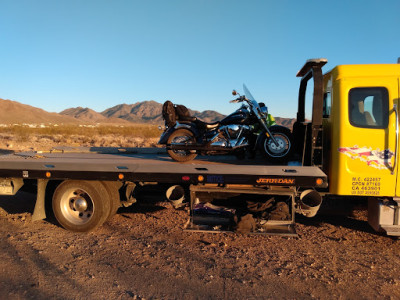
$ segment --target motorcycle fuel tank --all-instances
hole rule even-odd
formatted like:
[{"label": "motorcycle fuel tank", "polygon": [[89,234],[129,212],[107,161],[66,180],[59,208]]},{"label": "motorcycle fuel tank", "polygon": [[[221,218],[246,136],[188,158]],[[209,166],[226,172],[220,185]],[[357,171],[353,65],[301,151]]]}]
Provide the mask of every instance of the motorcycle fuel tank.
[{"label": "motorcycle fuel tank", "polygon": [[220,121],[220,123],[223,125],[236,124],[246,124],[250,116],[250,115],[247,109],[239,109],[237,110]]}]

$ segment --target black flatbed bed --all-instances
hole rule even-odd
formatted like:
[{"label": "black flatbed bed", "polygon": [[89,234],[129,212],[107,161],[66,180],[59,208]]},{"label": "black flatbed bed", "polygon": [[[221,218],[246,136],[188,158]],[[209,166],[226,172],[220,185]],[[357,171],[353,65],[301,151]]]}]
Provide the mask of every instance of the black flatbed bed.
[{"label": "black flatbed bed", "polygon": [[22,152],[9,153],[4,152],[0,156],[0,177],[7,178],[44,179],[63,180],[67,179],[86,180],[132,181],[183,184],[215,184],[224,185],[229,184],[316,187],[327,187],[327,176],[319,167],[307,166],[283,165],[265,165],[265,160],[257,159],[239,160],[232,156],[208,156],[200,157],[192,161],[184,163],[175,162],[167,155],[163,149],[155,148],[140,149],[136,148],[63,148],[50,151]]}]

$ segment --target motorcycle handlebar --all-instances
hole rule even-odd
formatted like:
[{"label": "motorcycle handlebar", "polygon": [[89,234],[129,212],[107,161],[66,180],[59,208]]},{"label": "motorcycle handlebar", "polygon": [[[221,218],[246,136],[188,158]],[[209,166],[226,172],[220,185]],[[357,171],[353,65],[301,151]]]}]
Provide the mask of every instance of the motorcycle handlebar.
[{"label": "motorcycle handlebar", "polygon": [[236,99],[228,101],[231,103],[237,103],[242,102],[246,100],[247,100],[245,96],[241,96]]}]

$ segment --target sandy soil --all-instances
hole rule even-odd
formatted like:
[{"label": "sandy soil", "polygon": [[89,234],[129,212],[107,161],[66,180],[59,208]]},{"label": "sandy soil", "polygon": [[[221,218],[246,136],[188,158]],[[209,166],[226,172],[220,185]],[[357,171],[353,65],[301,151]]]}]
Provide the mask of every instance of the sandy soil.
[{"label": "sandy soil", "polygon": [[0,299],[7,299],[229,299],[279,298],[312,299],[400,299],[400,268],[399,241],[373,233],[366,221],[366,214],[364,210],[355,211],[353,217],[337,216],[322,216],[311,219],[298,218],[297,231],[299,238],[258,235],[244,235],[233,233],[201,233],[184,231],[183,226],[188,217],[186,210],[174,210],[164,199],[162,191],[139,194],[139,203],[129,208],[120,209],[117,215],[95,232],[84,234],[71,233],[59,227],[53,218],[36,222],[31,222],[34,195],[22,192],[15,197],[0,196],[0,248]]},{"label": "sandy soil", "polygon": [[210,233],[188,232],[183,229],[188,217],[186,210],[175,210],[165,199],[163,187],[144,189],[138,196],[139,202],[128,208],[121,208],[114,217],[95,232],[83,234],[69,232],[59,227],[52,216],[43,221],[31,222],[35,196],[23,190],[15,196],[0,196],[0,299],[281,299],[400,299],[400,241],[373,232],[367,223],[365,207],[361,205],[349,215],[321,215],[311,219],[297,217],[297,238],[229,233]]}]

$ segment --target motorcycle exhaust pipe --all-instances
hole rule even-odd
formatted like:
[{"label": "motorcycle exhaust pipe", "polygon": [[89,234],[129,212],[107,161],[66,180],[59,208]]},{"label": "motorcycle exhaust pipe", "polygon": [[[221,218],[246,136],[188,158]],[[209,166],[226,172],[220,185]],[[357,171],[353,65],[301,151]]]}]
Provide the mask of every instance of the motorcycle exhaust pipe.
[{"label": "motorcycle exhaust pipe", "polygon": [[[243,136],[242,138],[241,138],[236,142],[235,147],[242,146],[245,139]],[[246,142],[245,147],[247,144]]]},{"label": "motorcycle exhaust pipe", "polygon": [[176,150],[197,151],[230,151],[235,150],[235,149],[249,146],[250,145],[246,142],[242,142],[242,143],[236,146],[232,147],[220,146],[219,144],[218,146],[198,144],[166,144],[166,149],[169,150]]},{"label": "motorcycle exhaust pipe", "polygon": [[300,198],[299,209],[298,207],[297,212],[305,216],[310,218],[315,216],[317,213],[320,207],[322,202],[322,197],[317,191],[309,189],[311,190],[306,190],[301,193]]},{"label": "motorcycle exhaust pipe", "polygon": [[166,192],[166,196],[168,200],[172,204],[175,209],[181,208],[182,207],[186,205],[183,202],[185,198],[185,192],[183,187],[179,185],[174,185],[170,187],[169,187]]}]

